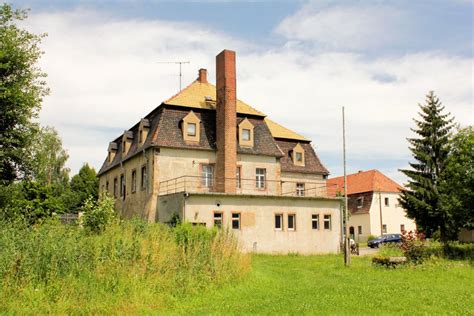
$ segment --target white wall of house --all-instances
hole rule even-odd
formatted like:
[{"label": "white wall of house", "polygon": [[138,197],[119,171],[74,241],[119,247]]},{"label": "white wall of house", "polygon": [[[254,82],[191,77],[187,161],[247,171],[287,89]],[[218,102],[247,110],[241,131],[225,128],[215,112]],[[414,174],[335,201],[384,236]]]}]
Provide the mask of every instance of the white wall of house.
[{"label": "white wall of house", "polygon": [[[349,219],[349,227],[353,227],[354,229],[354,233],[353,237],[356,242],[363,242],[367,241],[368,237],[371,233],[370,228],[370,215],[369,213],[365,213],[363,214],[359,214],[351,215]],[[363,233],[359,234],[359,230],[359,225]]]},{"label": "white wall of house", "polygon": [[[377,191],[373,196],[373,199],[370,210],[370,230],[372,235],[378,236],[381,234],[380,213],[382,214],[382,225],[387,225],[386,233],[401,233],[401,225],[404,225],[405,230],[408,231],[415,230],[416,226],[413,220],[406,217],[405,210],[399,205],[398,201],[399,193],[391,193],[381,192],[380,195]],[[385,204],[385,199],[388,199],[388,205]]]},{"label": "white wall of house", "polygon": [[[208,227],[214,226],[214,213],[223,213],[223,226],[232,230],[238,238],[244,251],[264,253],[299,253],[303,254],[326,253],[335,253],[339,252],[340,230],[340,200],[303,198],[292,198],[218,194],[196,195],[190,194],[182,204],[173,200],[184,200],[184,195],[177,194],[172,196],[164,196],[158,197],[159,218],[164,221],[168,220],[179,205],[183,206],[180,216],[190,223],[204,224]],[[240,215],[240,229],[232,229],[232,213]],[[275,229],[275,216],[279,214],[283,215],[283,224],[281,229]],[[312,229],[312,215],[319,215],[319,229]],[[288,215],[295,215],[295,229],[288,228]],[[330,215],[330,229],[324,229],[324,215]]]}]

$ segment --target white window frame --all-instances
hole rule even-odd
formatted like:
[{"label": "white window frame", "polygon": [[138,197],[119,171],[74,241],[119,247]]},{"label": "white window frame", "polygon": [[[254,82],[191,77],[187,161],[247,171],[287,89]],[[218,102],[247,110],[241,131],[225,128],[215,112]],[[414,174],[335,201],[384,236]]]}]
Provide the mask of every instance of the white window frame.
[{"label": "white window frame", "polygon": [[[312,214],[311,222],[311,226],[312,230],[319,230],[319,214]],[[316,223],[316,228],[314,228],[313,224]]]},{"label": "white window frame", "polygon": [[296,183],[296,195],[301,197],[305,196],[305,183]]},{"label": "white window frame", "polygon": [[220,228],[224,227],[223,226],[223,212],[214,212],[213,215],[213,226]]},{"label": "white window frame", "polygon": [[[241,213],[232,213],[232,219],[231,217],[232,223],[232,229],[236,230],[240,230],[241,228]],[[234,227],[234,223],[237,223],[237,228]]]},{"label": "white window frame", "polygon": [[[287,227],[288,231],[296,231],[296,214],[292,213],[294,214],[288,214],[287,217]],[[291,216],[293,218],[292,223],[293,224],[291,228],[290,225],[290,220]]]},{"label": "white window frame", "polygon": [[[323,223],[324,230],[331,230],[332,228],[332,216],[329,214],[325,214],[323,218],[323,221],[324,225]],[[329,228],[326,228],[326,223],[328,223]]]},{"label": "white window frame", "polygon": [[203,187],[212,188],[214,184],[214,165],[210,164],[202,164],[201,167],[201,184]]},{"label": "white window frame", "polygon": [[[279,213],[278,214],[274,214],[274,229],[277,231],[283,231],[283,214]],[[281,218],[280,219],[280,227],[277,227],[277,217]]]},{"label": "white window frame", "polygon": [[256,168],[256,188],[259,189],[265,189],[266,187],[266,169],[264,168]]}]

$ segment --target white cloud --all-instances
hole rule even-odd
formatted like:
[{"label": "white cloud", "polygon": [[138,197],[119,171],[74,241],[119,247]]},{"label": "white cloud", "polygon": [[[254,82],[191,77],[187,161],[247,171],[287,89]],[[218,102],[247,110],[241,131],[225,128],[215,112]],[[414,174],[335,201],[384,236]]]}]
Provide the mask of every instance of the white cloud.
[{"label": "white cloud", "polygon": [[[41,66],[48,74],[52,95],[46,99],[41,115],[41,123],[57,127],[71,156],[69,164],[74,174],[85,160],[99,168],[105,156],[108,142],[135,123],[164,100],[178,91],[177,66],[155,63],[161,60],[191,60],[191,65],[184,66],[184,85],[194,80],[200,67],[209,68],[211,82],[214,77],[214,56],[225,48],[237,50],[238,96],[286,126],[312,138],[317,151],[324,156],[339,156],[341,139],[341,106],[346,105],[349,171],[361,169],[352,159],[374,161],[372,168],[387,169],[386,163],[406,159],[409,154],[405,140],[418,109],[416,105],[429,90],[435,90],[450,112],[463,124],[472,124],[472,59],[426,52],[394,58],[367,59],[355,54],[341,53],[315,53],[299,46],[287,45],[273,49],[258,47],[258,51],[248,43],[197,25],[159,21],[121,20],[87,11],[32,15],[28,22],[30,28],[37,32],[47,31],[49,35],[43,46],[45,53]],[[340,160],[323,161],[335,174],[340,174]]]},{"label": "white cloud", "polygon": [[314,1],[305,5],[293,15],[286,18],[281,22],[276,31],[290,40],[307,41],[313,42],[326,49],[356,49],[381,48],[398,41],[402,36],[407,28],[407,23],[409,22],[408,13],[394,7],[383,5],[364,5],[359,3],[327,6],[322,6],[320,1]]}]

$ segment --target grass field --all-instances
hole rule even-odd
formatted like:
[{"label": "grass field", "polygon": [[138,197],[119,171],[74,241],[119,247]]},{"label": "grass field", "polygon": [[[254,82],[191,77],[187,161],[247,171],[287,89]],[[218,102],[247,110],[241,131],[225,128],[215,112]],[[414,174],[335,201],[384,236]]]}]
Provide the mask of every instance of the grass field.
[{"label": "grass field", "polygon": [[370,257],[354,257],[350,268],[344,268],[341,256],[268,256],[258,255],[253,257],[253,271],[243,282],[203,293],[184,300],[170,308],[167,312],[183,314],[318,314],[322,315],[333,314],[370,315],[404,314],[409,315],[417,314],[436,315],[444,314],[463,315],[474,315],[474,267],[466,261],[455,261],[439,260],[427,262],[421,266],[392,269],[372,266]]}]

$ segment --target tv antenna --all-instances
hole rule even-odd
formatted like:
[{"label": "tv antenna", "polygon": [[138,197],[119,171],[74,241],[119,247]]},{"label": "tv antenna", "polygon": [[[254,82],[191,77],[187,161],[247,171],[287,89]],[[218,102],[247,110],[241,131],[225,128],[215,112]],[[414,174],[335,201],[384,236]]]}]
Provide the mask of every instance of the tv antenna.
[{"label": "tv antenna", "polygon": [[161,62],[161,61],[157,63],[164,64],[179,64],[179,91],[183,90],[182,89],[182,65],[185,64],[190,64],[190,61],[165,61]]}]

